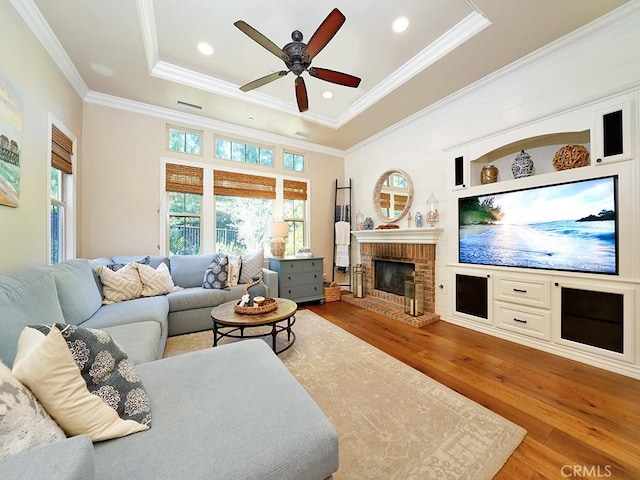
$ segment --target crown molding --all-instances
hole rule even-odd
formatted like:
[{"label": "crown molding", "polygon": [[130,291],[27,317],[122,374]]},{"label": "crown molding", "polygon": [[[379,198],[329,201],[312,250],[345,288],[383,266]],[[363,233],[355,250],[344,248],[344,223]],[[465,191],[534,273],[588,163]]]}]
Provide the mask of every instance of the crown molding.
[{"label": "crown molding", "polygon": [[52,31],[39,10],[32,0],[10,0],[12,5],[23,19],[27,26],[41,43],[49,55],[62,73],[67,79],[73,88],[81,98],[85,97],[90,90],[82,78],[64,49]]},{"label": "crown molding", "polygon": [[280,135],[268,133],[261,130],[240,126],[186,112],[180,112],[169,108],[156,106],[98,92],[90,91],[85,98],[85,102],[163,119],[167,121],[199,128],[212,130],[216,132],[238,137],[251,138],[269,145],[275,144],[292,148],[302,151],[310,151],[344,158],[345,151],[306,141],[301,141]]}]

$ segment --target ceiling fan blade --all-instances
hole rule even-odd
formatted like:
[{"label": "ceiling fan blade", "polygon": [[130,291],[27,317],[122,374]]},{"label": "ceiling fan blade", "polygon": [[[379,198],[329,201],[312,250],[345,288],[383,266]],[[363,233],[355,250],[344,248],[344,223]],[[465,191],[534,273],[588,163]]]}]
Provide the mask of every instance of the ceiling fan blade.
[{"label": "ceiling fan blade", "polygon": [[334,36],[344,23],[347,18],[335,7],[325,19],[312,36],[302,53],[309,62],[321,51]]},{"label": "ceiling fan blade", "polygon": [[295,89],[298,107],[300,112],[304,112],[308,110],[308,99],[306,87],[303,77],[297,76],[295,82]]},{"label": "ceiling fan blade", "polygon": [[290,72],[287,70],[283,70],[281,71],[272,73],[257,79],[244,85],[240,87],[240,90],[246,92],[262,86],[276,80],[281,77],[285,76]]},{"label": "ceiling fan blade", "polygon": [[258,31],[245,22],[240,20],[234,23],[235,26],[259,44],[285,62],[288,61],[288,56],[283,50],[270,40]]},{"label": "ceiling fan blade", "polygon": [[308,69],[309,74],[314,77],[333,83],[345,86],[356,88],[359,86],[361,79],[357,77],[344,73],[335,71],[328,69],[312,67]]}]

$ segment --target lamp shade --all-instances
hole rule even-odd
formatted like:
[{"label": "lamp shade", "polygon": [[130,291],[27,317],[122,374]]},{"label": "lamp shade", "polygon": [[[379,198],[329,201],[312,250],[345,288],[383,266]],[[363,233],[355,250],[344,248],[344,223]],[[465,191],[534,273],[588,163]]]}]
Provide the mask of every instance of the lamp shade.
[{"label": "lamp shade", "polygon": [[275,221],[268,224],[268,229],[267,233],[269,237],[287,237],[289,232],[289,226],[287,222],[283,221]]}]

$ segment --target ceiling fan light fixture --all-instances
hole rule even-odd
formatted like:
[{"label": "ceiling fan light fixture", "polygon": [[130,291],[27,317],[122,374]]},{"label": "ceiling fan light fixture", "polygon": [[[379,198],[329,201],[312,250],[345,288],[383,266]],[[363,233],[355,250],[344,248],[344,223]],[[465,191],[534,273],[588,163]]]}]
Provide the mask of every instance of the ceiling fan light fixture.
[{"label": "ceiling fan light fixture", "polygon": [[205,42],[199,42],[197,46],[198,49],[201,54],[208,56],[212,55],[214,51],[213,47],[209,44]]},{"label": "ceiling fan light fixture", "polygon": [[393,21],[392,26],[392,30],[397,33],[401,33],[407,30],[408,27],[410,22],[408,18],[404,16],[400,16]]},{"label": "ceiling fan light fixture", "polygon": [[333,98],[334,95],[332,91],[327,90],[322,93],[322,97],[325,99],[329,99]]}]

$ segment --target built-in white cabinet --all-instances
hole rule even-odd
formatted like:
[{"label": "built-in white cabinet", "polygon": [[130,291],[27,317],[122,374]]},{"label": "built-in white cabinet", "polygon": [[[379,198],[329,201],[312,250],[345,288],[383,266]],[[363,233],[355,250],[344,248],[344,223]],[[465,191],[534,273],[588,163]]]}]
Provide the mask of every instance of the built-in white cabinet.
[{"label": "built-in white cabinet", "polygon": [[530,273],[516,272],[504,268],[463,266],[451,268],[451,280],[455,291],[450,306],[449,320],[478,330],[602,367],[640,378],[637,334],[636,319],[638,315],[636,306],[640,288],[632,283],[581,278],[569,275],[534,271]]},{"label": "built-in white cabinet", "polygon": [[[449,307],[444,319],[470,328],[640,379],[640,254],[638,250],[640,231],[640,163],[636,155],[639,116],[637,111],[638,91],[581,107],[548,118],[455,147],[446,152],[451,161],[450,183],[451,187],[450,203],[453,214],[448,219],[447,231],[459,233],[449,236]],[[513,231],[495,229],[495,216],[485,223],[481,220],[468,221],[469,215],[477,215],[477,210],[469,210],[472,201],[506,201],[515,197],[501,194],[523,190],[530,192],[529,199],[535,205],[539,195],[547,195],[554,189],[538,188],[556,185],[568,185],[591,180],[602,181],[614,177],[615,217],[615,236],[615,270],[599,272],[595,269],[559,268],[550,262],[541,266],[508,266],[504,263],[484,261],[483,249],[494,249],[496,245],[506,245],[505,256],[511,255],[510,248],[520,249],[522,245],[509,244]],[[578,145],[589,152],[589,159],[571,168],[560,168],[552,162],[557,151],[568,145]],[[532,175],[514,179],[511,166],[522,150],[530,155],[534,165]],[[579,252],[581,243],[579,235],[575,235],[565,244]],[[494,166],[499,173],[491,179],[482,175],[483,167]],[[462,241],[468,235],[480,236],[486,233],[491,240]],[[576,195],[575,203],[586,202],[585,198]],[[470,254],[469,244],[478,246]],[[557,253],[550,247],[550,259]],[[556,234],[551,241],[562,242]],[[526,238],[518,237],[519,242],[528,242]],[[595,223],[593,236],[598,234]],[[577,262],[584,261],[576,254]],[[530,208],[526,214],[536,213]]]}]

